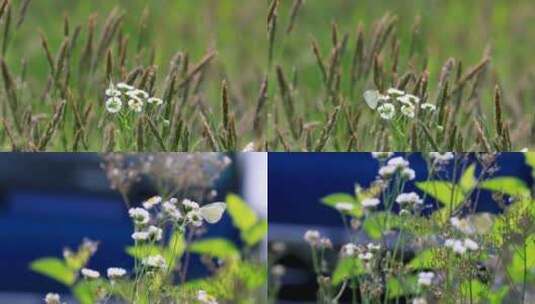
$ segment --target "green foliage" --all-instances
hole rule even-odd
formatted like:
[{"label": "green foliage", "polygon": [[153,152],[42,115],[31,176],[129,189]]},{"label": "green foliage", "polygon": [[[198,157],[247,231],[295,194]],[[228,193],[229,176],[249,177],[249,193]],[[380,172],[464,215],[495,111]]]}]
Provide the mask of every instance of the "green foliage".
[{"label": "green foliage", "polygon": [[433,269],[435,265],[434,266],[434,262],[437,256],[437,253],[436,255],[438,249],[434,248],[430,248],[422,251],[417,254],[407,265],[408,268],[412,270],[427,269]]},{"label": "green foliage", "polygon": [[535,234],[533,234],[525,240],[525,244],[516,247],[513,252],[513,256],[511,262],[508,266],[508,272],[514,282],[519,283],[523,282],[524,278],[524,265],[527,269],[527,280],[531,282],[535,282],[535,273],[532,271],[535,270]]},{"label": "green foliage", "polygon": [[259,218],[253,209],[242,199],[238,196],[233,194],[228,194],[226,200],[228,213],[230,214],[234,226],[239,229],[242,240],[249,246],[254,246],[264,238],[267,234],[268,228],[267,221]]},{"label": "green foliage", "polygon": [[531,167],[532,171],[532,177],[535,178],[535,152],[527,152],[524,154],[525,158],[526,164]]},{"label": "green foliage", "polygon": [[364,274],[365,272],[364,266],[360,260],[356,258],[352,258],[346,257],[348,258],[341,258],[338,262],[337,266],[332,275],[332,285],[339,285],[345,280]]},{"label": "green foliage", "polygon": [[464,172],[459,182],[459,184],[464,193],[468,193],[473,190],[473,189],[476,185],[477,181],[475,174],[476,166],[475,164],[471,164]]},{"label": "green foliage", "polygon": [[33,261],[30,265],[30,269],[34,271],[57,281],[67,286],[71,286],[75,282],[76,278],[76,271],[68,267],[64,261],[56,258],[50,257],[43,258]]},{"label": "green foliage", "polygon": [[489,179],[482,182],[480,186],[483,189],[506,194],[514,197],[518,197],[529,196],[530,191],[525,182],[515,177],[498,177]]},{"label": "green foliage", "polygon": [[388,295],[389,299],[400,298],[400,297],[409,296],[417,293],[418,288],[417,284],[417,280],[414,275],[410,275],[410,276],[399,279],[395,277],[390,278],[387,283]]},{"label": "green foliage", "polygon": [[231,259],[239,257],[240,254],[239,251],[234,244],[229,241],[225,239],[213,238],[215,239],[210,239],[200,240],[192,243],[188,248],[188,251],[203,255],[206,255],[223,259]]},{"label": "green foliage", "polygon": [[465,199],[464,194],[458,186],[449,182],[448,181],[436,181],[428,181],[415,183],[417,187],[445,206],[455,208],[459,206]]},{"label": "green foliage", "polygon": [[358,218],[362,217],[363,213],[362,207],[360,203],[354,196],[344,193],[335,193],[322,198],[321,202],[329,207],[336,208],[336,205],[342,203],[348,203],[353,205],[353,209],[349,211],[344,211],[349,215]]},{"label": "green foliage", "polygon": [[364,230],[370,238],[376,240],[380,239],[383,235],[383,233],[390,230],[401,226],[403,220],[398,216],[394,214],[387,212],[375,212],[370,215],[364,220],[363,227]]},{"label": "green foliage", "polygon": [[92,304],[96,302],[95,299],[95,282],[85,281],[80,281],[72,288],[72,292],[80,304]]}]

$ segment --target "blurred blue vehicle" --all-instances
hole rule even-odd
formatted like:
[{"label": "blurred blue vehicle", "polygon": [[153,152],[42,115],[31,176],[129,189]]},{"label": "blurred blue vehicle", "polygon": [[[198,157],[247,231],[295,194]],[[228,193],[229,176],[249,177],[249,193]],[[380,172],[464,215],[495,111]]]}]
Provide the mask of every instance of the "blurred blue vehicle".
[{"label": "blurred blue vehicle", "polygon": [[[280,241],[286,243],[287,251],[278,259],[288,271],[284,278],[281,298],[298,302],[313,301],[315,295],[309,291],[315,289],[315,276],[310,272],[311,266],[308,245],[302,240],[306,230],[315,229],[331,239],[336,247],[348,241],[339,213],[319,203],[321,198],[337,192],[354,193],[355,182],[365,187],[375,180],[379,166],[377,161],[368,153],[269,153],[268,190],[269,238],[270,244]],[[496,176],[516,176],[533,186],[530,168],[525,165],[523,153],[502,153],[498,158],[499,170]],[[412,169],[416,170],[416,180],[425,180],[427,176],[426,164],[421,154],[407,154]],[[489,193],[483,191],[477,211],[499,212],[499,209]],[[417,191],[413,184],[409,184],[405,191]]]},{"label": "blurred blue vehicle", "polygon": [[[47,256],[61,257],[64,246],[75,248],[87,237],[100,242],[99,250],[92,259],[89,266],[102,272],[111,266],[128,268],[132,266],[132,259],[124,253],[125,246],[133,244],[130,237],[133,230],[124,202],[118,193],[111,190],[104,172],[100,166],[101,160],[99,154],[23,154],[10,153],[0,155],[0,274],[0,303],[15,303],[2,295],[17,293],[33,293],[41,295],[51,291],[64,293],[68,291],[61,285],[29,270],[29,263],[35,259]],[[218,200],[223,200],[227,192],[240,193],[240,179],[234,164],[221,177],[217,182]],[[226,215],[223,220],[208,229],[207,236],[222,236],[238,242],[238,235],[229,219]],[[147,181],[143,181],[133,188],[131,201],[138,203],[155,194],[153,187]],[[194,259],[189,272],[190,278],[204,275],[204,269],[198,260]],[[32,301],[18,301],[17,303],[37,303]]]}]

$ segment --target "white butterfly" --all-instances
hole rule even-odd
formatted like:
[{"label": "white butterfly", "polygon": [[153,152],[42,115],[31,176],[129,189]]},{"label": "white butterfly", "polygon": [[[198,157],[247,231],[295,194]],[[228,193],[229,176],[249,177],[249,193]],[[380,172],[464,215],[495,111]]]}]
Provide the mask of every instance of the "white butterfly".
[{"label": "white butterfly", "polygon": [[364,92],[363,96],[365,100],[365,101],[370,108],[375,110],[377,108],[378,102],[380,95],[379,91],[375,90],[368,90]]},{"label": "white butterfly", "polygon": [[221,220],[223,214],[226,209],[226,203],[220,202],[216,202],[214,203],[208,204],[200,208],[200,213],[203,218],[209,223],[212,224],[216,223]]}]

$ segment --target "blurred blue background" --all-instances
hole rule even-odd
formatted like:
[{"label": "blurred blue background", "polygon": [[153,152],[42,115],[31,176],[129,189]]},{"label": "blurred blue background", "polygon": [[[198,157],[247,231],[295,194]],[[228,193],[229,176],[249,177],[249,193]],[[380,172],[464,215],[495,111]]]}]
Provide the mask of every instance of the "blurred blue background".
[{"label": "blurred blue background", "polygon": [[[131,267],[133,261],[124,253],[124,247],[132,244],[130,236],[133,230],[125,205],[119,194],[111,189],[104,172],[100,167],[101,161],[99,154],[84,154],[80,153],[66,154],[27,154],[7,153],[0,155],[0,274],[0,303],[40,303],[42,302],[13,296],[15,294],[33,293],[41,296],[50,291],[65,293],[67,289],[54,281],[30,271],[28,266],[31,261],[45,256],[62,257],[62,249],[66,246],[76,249],[84,237],[100,241],[99,249],[88,266],[104,273],[107,267]],[[220,177],[215,186],[218,193],[216,200],[223,200],[228,192],[241,193],[241,174],[235,161],[234,162]],[[238,235],[229,218],[226,214],[222,221],[209,227],[206,237],[217,236],[224,236],[238,243]],[[148,181],[142,181],[134,187],[130,195],[131,201],[137,204],[157,193]],[[203,276],[204,269],[197,258],[193,260],[189,273],[190,278]]]},{"label": "blurred blue background", "polygon": [[[303,242],[303,235],[307,229],[315,229],[331,239],[337,247],[348,240],[339,212],[320,203],[321,198],[337,192],[354,193],[355,182],[367,188],[376,177],[380,164],[368,153],[270,153],[268,157],[269,164],[268,177],[268,190],[269,238],[270,246],[275,242],[285,242],[287,251],[277,257],[278,262],[286,266],[287,273],[283,281],[284,285],[281,291],[281,304],[285,300],[299,302],[313,301],[315,295],[309,291],[315,286],[315,278],[310,272],[311,267],[308,245]],[[498,157],[499,172],[494,176],[516,176],[533,186],[530,168],[525,165],[523,153],[502,153]],[[407,156],[411,166],[416,172],[416,181],[427,179],[427,170],[425,161],[419,153],[414,154],[397,154]],[[477,211],[500,212],[498,207],[488,192],[482,191]],[[404,192],[416,191],[414,184],[409,183]],[[445,170],[451,175],[452,165]],[[468,157],[474,159],[473,154]]]}]

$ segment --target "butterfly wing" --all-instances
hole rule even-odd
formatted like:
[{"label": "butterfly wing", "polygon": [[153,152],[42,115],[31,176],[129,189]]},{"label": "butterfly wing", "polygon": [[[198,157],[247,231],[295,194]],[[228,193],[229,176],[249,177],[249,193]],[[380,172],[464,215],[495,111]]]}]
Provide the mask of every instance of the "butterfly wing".
[{"label": "butterfly wing", "polygon": [[222,202],[215,202],[217,203],[212,203],[204,206],[200,208],[200,212],[202,217],[209,223],[212,224],[216,223],[222,218],[223,214],[226,209],[226,204]]},{"label": "butterfly wing", "polygon": [[379,92],[376,90],[367,90],[369,91],[365,91],[363,95],[364,99],[368,106],[372,109],[376,109],[378,104],[379,96]]}]

